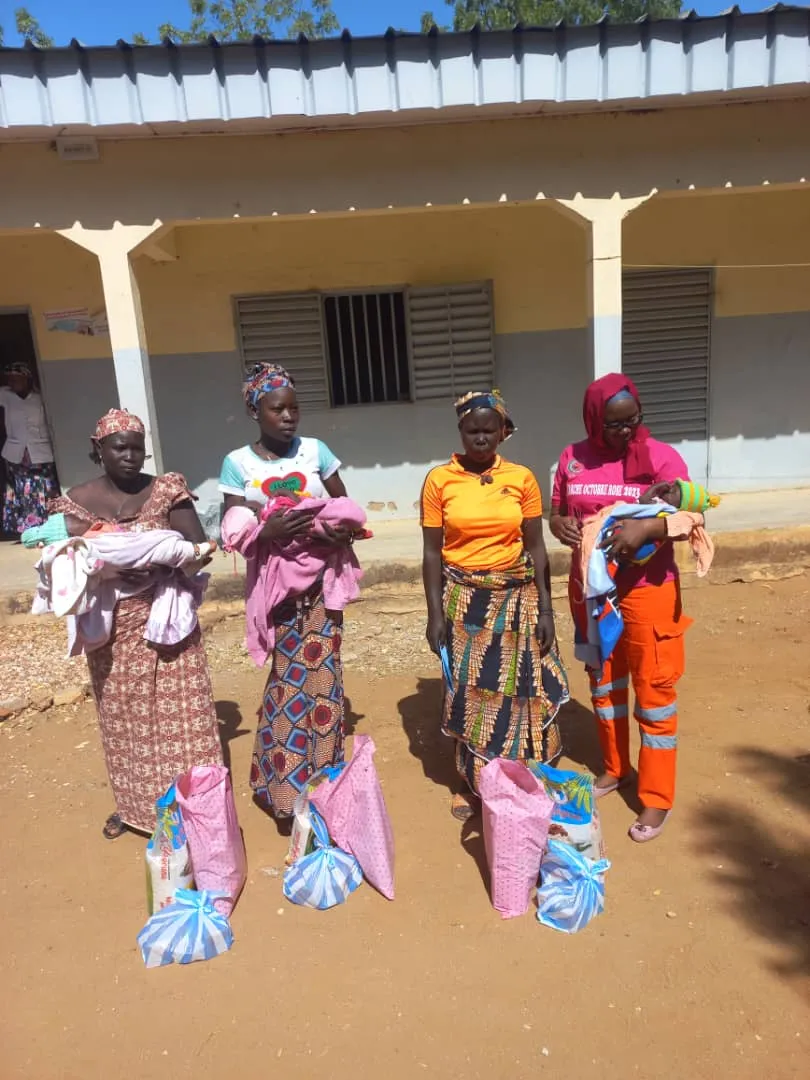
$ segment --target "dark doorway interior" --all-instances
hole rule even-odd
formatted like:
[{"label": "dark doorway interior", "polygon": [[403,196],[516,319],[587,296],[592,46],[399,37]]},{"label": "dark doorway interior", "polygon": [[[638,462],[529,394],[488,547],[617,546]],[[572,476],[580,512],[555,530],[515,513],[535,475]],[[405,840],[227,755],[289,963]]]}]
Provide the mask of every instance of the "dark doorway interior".
[{"label": "dark doorway interior", "polygon": [[[0,386],[5,386],[7,382],[5,375],[5,367],[14,362],[22,362],[28,364],[34,373],[36,389],[41,390],[36,352],[28,312],[0,312]],[[0,497],[5,498],[5,463],[0,453]],[[0,411],[0,450],[7,439],[3,424],[2,411]],[[8,538],[4,534],[0,534],[4,539]]]}]

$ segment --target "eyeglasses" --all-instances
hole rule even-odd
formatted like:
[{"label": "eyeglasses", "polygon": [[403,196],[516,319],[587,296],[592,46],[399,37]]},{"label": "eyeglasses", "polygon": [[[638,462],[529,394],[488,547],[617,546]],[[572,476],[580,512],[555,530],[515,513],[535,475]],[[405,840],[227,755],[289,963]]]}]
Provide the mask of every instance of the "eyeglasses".
[{"label": "eyeglasses", "polygon": [[625,420],[606,422],[602,425],[606,431],[620,431],[627,428],[632,430],[640,426],[643,422],[643,414],[639,412],[636,415]]}]

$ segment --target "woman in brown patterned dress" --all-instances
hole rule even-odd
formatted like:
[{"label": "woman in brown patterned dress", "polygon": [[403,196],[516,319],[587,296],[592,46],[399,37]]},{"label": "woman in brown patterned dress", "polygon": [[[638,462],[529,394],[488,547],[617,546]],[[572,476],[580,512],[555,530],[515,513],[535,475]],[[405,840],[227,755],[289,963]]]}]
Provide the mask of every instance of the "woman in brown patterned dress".
[{"label": "woman in brown patterned dress", "polygon": [[[129,829],[150,833],[155,826],[155,802],[180,774],[195,765],[222,764],[222,753],[208,667],[199,627],[180,644],[169,648],[145,641],[144,632],[154,594],[147,579],[165,571],[156,569],[122,574],[131,581],[144,575],[145,590],[116,604],[112,634],[108,643],[87,655],[108,773],[117,809],[108,819],[102,833],[113,840]],[[194,544],[206,540],[184,478],[176,472],[154,477],[141,472],[145,459],[144,423],[126,411],[112,410],[99,421],[93,440],[93,459],[105,469],[103,475],[76,487],[50,504],[50,513],[65,513],[74,534],[108,523],[127,530],[172,529]]]}]

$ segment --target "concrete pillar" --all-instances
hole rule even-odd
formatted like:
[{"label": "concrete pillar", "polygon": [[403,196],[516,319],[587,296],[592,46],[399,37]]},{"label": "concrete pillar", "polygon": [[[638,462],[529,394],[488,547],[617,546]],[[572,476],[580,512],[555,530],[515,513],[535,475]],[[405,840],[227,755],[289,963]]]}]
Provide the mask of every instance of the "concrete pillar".
[{"label": "concrete pillar", "polygon": [[620,372],[622,367],[622,223],[624,218],[650,197],[626,199],[615,196],[610,199],[589,199],[578,197],[573,200],[559,200],[561,205],[590,224],[587,273],[592,365],[592,378],[597,379],[611,372]]},{"label": "concrete pillar", "polygon": [[132,251],[162,227],[157,221],[153,226],[125,226],[117,223],[109,230],[89,230],[77,225],[59,233],[67,239],[94,253],[99,261],[120,406],[139,416],[145,424],[147,453],[152,456],[152,470],[159,474],[164,470],[153,393],[149,358],[138,286],[130,258]]}]

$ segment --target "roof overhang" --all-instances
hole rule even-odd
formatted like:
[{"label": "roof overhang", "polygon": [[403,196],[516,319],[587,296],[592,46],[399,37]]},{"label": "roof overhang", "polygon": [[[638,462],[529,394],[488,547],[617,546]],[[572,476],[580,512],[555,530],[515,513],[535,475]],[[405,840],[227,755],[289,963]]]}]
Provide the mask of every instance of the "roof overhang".
[{"label": "roof overhang", "polygon": [[741,14],[736,8],[716,17],[614,24],[606,19],[596,25],[428,35],[387,33],[383,36],[288,42],[257,39],[249,43],[184,45],[86,47],[0,49],[0,140],[35,139],[91,132],[100,137],[236,133],[413,124],[540,114],[660,109],[717,103],[803,96],[810,93],[810,9],[778,5],[758,14]]}]

